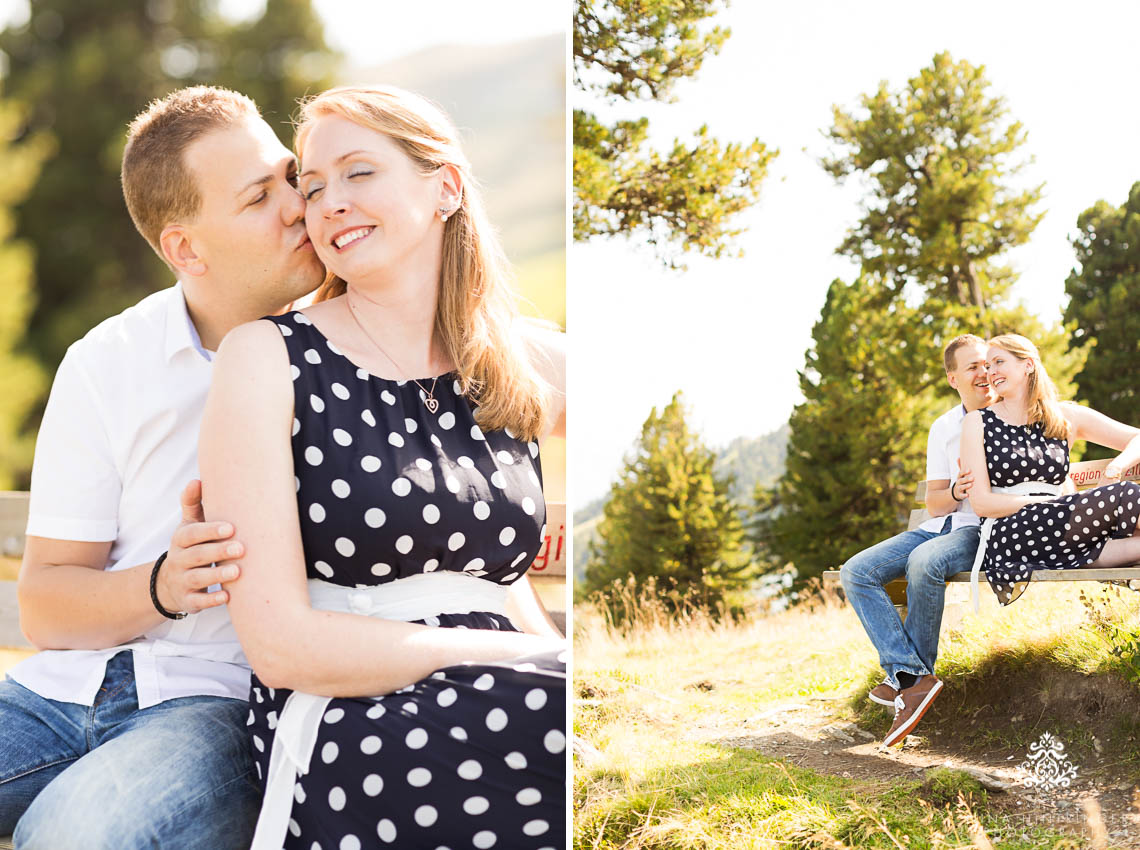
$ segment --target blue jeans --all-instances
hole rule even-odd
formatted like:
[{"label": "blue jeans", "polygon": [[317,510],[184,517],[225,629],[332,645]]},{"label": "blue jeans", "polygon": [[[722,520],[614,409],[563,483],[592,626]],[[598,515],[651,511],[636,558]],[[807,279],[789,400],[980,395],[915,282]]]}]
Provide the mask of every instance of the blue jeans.
[{"label": "blue jeans", "polygon": [[18,850],[134,850],[138,848],[248,848],[261,802],[244,725],[249,706],[243,701],[210,696],[176,698],[142,710],[138,708],[131,652],[123,651],[108,663],[105,679],[92,707],[46,699],[10,679],[0,683],[0,834],[13,833]]},{"label": "blue jeans", "polygon": [[[897,674],[903,672],[919,676],[933,673],[944,604],[946,578],[956,573],[970,570],[978,547],[980,530],[975,524],[950,531],[951,517],[947,517],[941,532],[908,531],[881,542],[853,556],[841,567],[840,578],[848,599],[877,651],[888,682],[898,688]],[[904,577],[907,581],[907,615],[904,625],[884,588],[888,582]]]}]

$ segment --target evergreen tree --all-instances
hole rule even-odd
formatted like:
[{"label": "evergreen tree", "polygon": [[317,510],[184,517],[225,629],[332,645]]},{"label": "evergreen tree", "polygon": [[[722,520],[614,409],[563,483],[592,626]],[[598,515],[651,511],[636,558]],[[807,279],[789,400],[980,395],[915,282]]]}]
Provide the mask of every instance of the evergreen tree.
[{"label": "evergreen tree", "polygon": [[0,33],[0,49],[8,58],[7,94],[27,109],[26,134],[48,134],[54,141],[53,153],[29,196],[17,208],[16,234],[36,247],[35,272],[38,299],[27,328],[26,346],[49,373],[53,372],[68,345],[104,318],[171,282],[170,273],[133,228],[122,197],[118,173],[127,124],[151,100],[181,86],[199,83],[227,85],[254,96],[283,141],[291,145],[291,129],[286,121],[295,109],[295,98],[328,85],[329,55],[309,0],[269,0],[258,20],[236,24],[218,16],[214,0],[95,4],[82,0],[32,0],[30,21]]},{"label": "evergreen tree", "polygon": [[[1134,425],[1140,422],[1140,393],[1136,381],[1136,370],[1140,360],[1140,181],[1132,185],[1127,202],[1117,208],[1101,200],[1078,217],[1078,233],[1073,239],[1078,265],[1066,280],[1066,291],[1070,299],[1065,311],[1065,319],[1078,325],[1072,336],[1072,346],[1087,354],[1087,360],[1077,376],[1078,396],[1092,407],[1119,421]],[[1111,449],[1090,446],[1089,459],[1115,456]]]},{"label": "evergreen tree", "polygon": [[[702,125],[691,142],[676,140],[666,154],[648,146],[648,120],[644,117],[607,125],[587,110],[574,110],[574,239],[581,242],[594,236],[637,235],[656,250],[658,256],[669,266],[680,267],[679,254],[689,251],[715,257],[723,256],[741,230],[732,226],[733,216],[755,203],[761,183],[775,154],[757,139],[746,144],[720,143]],[[576,0],[574,20],[574,83],[581,89],[611,100],[670,99],[675,82],[696,73],[705,59],[717,52],[731,32],[716,26],[703,33],[700,25],[723,8],[722,0]]]},{"label": "evergreen tree", "polygon": [[643,584],[652,578],[666,605],[677,605],[683,600],[712,608],[722,601],[726,592],[745,586],[751,577],[743,530],[736,506],[728,496],[729,479],[713,474],[714,454],[687,425],[680,392],[659,414],[655,407],[643,426],[641,436],[612,489],[585,572],[585,591],[606,593],[614,582],[632,578]]},{"label": "evergreen tree", "polygon": [[982,309],[1007,287],[1010,272],[991,263],[1006,249],[1026,242],[1042,216],[1029,209],[1041,198],[1041,187],[1016,190],[1011,183],[1024,164],[1016,156],[1027,137],[1020,123],[1009,120],[1004,99],[990,95],[984,68],[940,54],[900,91],[891,92],[884,81],[873,95],[862,96],[858,115],[834,107],[834,124],[828,134],[840,152],[822,164],[838,180],[857,173],[870,185],[862,218],[839,248],[839,253],[859,260],[865,272],[878,274],[889,287],[918,284],[925,296]]},{"label": "evergreen tree", "polygon": [[46,376],[34,358],[22,351],[20,344],[28,318],[34,306],[33,275],[34,253],[27,241],[13,238],[14,220],[11,207],[27,196],[39,175],[43,160],[51,153],[52,141],[43,134],[28,136],[17,142],[24,123],[23,109],[7,100],[0,100],[0,161],[5,165],[0,171],[0,398],[4,398],[0,410],[0,489],[12,489],[23,484],[30,469],[34,442],[25,431],[28,417],[46,388]]}]

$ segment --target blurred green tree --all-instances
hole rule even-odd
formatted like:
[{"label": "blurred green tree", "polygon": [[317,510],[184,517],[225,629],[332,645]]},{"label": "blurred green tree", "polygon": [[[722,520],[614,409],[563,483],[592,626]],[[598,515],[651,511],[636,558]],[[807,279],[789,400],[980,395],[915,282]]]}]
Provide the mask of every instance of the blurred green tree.
[{"label": "blurred green tree", "polygon": [[5,165],[0,171],[0,397],[4,400],[0,408],[0,489],[12,489],[26,481],[31,464],[34,442],[26,427],[28,419],[47,386],[47,376],[34,357],[23,350],[22,341],[27,322],[35,303],[33,280],[34,250],[27,240],[14,237],[15,219],[12,208],[28,195],[39,176],[44,160],[52,154],[53,142],[46,133],[26,135],[19,141],[25,122],[24,109],[6,99],[0,99],[0,161]]},{"label": "blurred green tree", "polygon": [[[1140,393],[1136,381],[1136,370],[1140,360],[1140,181],[1131,187],[1127,201],[1118,208],[1101,200],[1078,216],[1077,235],[1072,239],[1079,266],[1068,277],[1065,285],[1069,300],[1065,310],[1066,320],[1077,324],[1070,345],[1087,353],[1087,360],[1075,379],[1079,389],[1077,395],[1095,409],[1117,420],[1133,425],[1140,424]],[[1116,456],[1112,450],[1091,445],[1086,456],[1091,459]]]},{"label": "blurred green tree", "polygon": [[[587,110],[574,109],[574,240],[583,241],[595,236],[639,235],[668,267],[683,267],[679,255],[689,251],[713,257],[723,256],[742,229],[731,224],[737,214],[754,204],[771,160],[776,154],[757,139],[747,143],[722,143],[709,135],[707,126],[701,126],[690,143],[676,139],[668,152],[658,152],[648,144],[648,119],[619,120],[609,125]],[[674,84],[697,73],[705,59],[719,51],[731,31],[715,26],[702,33],[701,25],[727,5],[726,0],[576,0],[574,18],[574,76],[576,87],[609,100],[671,100]]]},{"label": "blurred green tree", "polygon": [[133,228],[120,193],[119,166],[127,123],[151,100],[185,84],[222,84],[253,95],[286,145],[291,143],[290,117],[297,97],[328,85],[335,58],[324,45],[321,27],[309,0],[268,0],[258,19],[238,23],[223,18],[212,0],[95,4],[81,0],[32,0],[30,20],[0,33],[0,49],[7,58],[7,96],[27,109],[22,136],[48,134],[55,143],[40,179],[16,211],[16,235],[35,246],[36,305],[26,329],[26,345],[46,371],[53,372],[68,345],[99,321],[171,282],[170,273]]},{"label": "blurred green tree", "polygon": [[730,480],[713,474],[715,455],[687,425],[681,394],[677,393],[659,414],[655,407],[643,426],[642,433],[611,491],[586,568],[584,586],[586,593],[601,592],[603,599],[615,583],[633,578],[646,587],[654,587],[665,606],[675,609],[687,603],[714,610],[729,591],[748,584],[751,564],[739,513],[729,494]]}]

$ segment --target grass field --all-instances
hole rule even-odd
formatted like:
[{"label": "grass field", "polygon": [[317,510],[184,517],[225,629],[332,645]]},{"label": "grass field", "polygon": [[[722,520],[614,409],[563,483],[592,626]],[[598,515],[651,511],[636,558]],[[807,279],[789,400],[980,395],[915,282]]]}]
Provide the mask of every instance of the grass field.
[{"label": "grass field", "polygon": [[[833,601],[727,625],[695,614],[675,623],[648,604],[634,628],[618,631],[591,605],[575,609],[575,835],[578,848],[874,848],[1055,848],[1140,846],[1140,809],[1132,804],[1140,772],[1140,685],[1129,681],[1131,660],[1104,625],[1111,622],[1140,633],[1140,595],[1094,585],[1084,605],[1076,588],[1032,587],[1022,601],[1000,612],[992,602],[956,625],[948,614],[938,671],[947,688],[900,755],[853,736],[882,736],[890,725],[887,711],[865,702],[866,691],[881,677],[873,651],[851,610]],[[963,770],[976,769],[1008,778],[1044,730],[1064,741],[1080,777],[1071,793],[1034,798],[1026,789],[989,792]]]}]

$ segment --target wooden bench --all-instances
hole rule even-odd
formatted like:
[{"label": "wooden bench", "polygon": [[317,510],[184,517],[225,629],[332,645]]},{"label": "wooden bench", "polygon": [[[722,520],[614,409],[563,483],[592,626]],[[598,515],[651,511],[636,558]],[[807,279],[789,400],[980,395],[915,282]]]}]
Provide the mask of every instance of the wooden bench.
[{"label": "wooden bench", "polygon": [[[1140,581],[1140,564],[1127,567],[1054,570],[1049,568],[1031,572],[1030,581]],[[1083,462],[1071,465],[1069,475],[1078,491],[1094,488],[1102,483],[1103,471],[1110,461],[1106,460]],[[898,579],[889,583],[884,587],[897,608],[906,608],[906,579]],[[916,530],[930,515],[925,508],[919,507],[911,511],[906,530]],[[925,505],[927,481],[918,482],[916,493],[916,504]],[[1123,480],[1135,481],[1140,480],[1140,463],[1126,470]],[[967,570],[948,577],[947,582],[970,582],[971,572]],[[823,573],[824,582],[829,584],[839,582],[840,570],[830,570]]]}]

